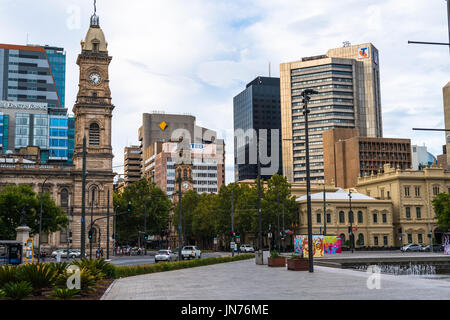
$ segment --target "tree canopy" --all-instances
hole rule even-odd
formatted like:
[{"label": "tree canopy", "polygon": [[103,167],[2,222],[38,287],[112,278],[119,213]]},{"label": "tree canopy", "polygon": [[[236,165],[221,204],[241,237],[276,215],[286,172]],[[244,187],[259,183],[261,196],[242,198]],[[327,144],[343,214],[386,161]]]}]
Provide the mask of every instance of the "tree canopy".
[{"label": "tree canopy", "polygon": [[[39,223],[41,195],[37,195],[29,185],[8,185],[4,187],[0,193],[0,240],[16,239],[16,230],[22,223],[31,228],[31,233],[36,235],[39,231]],[[59,231],[68,225],[68,220],[67,215],[51,198],[49,193],[45,193],[42,197],[42,231],[46,233]],[[24,221],[22,221],[22,213],[25,213]]]},{"label": "tree canopy", "polygon": [[[247,234],[257,235],[259,230],[258,223],[258,189],[257,182],[253,184],[240,184],[234,183],[221,187],[218,194],[199,194],[195,191],[189,191],[182,197],[182,225],[188,243],[201,243],[204,248],[210,246],[215,236],[224,235],[230,239],[231,233],[232,200],[233,198],[234,221],[234,231],[239,233],[243,236]],[[267,233],[270,224],[273,230],[277,230],[278,218],[280,219],[280,232],[283,225],[283,207],[284,209],[284,227],[289,228],[296,220],[296,214],[298,207],[295,197],[291,195],[290,186],[285,177],[275,175],[265,183],[267,187],[263,187],[263,181],[261,181],[261,208],[263,233]],[[178,204],[175,209],[174,220],[175,226],[178,226]]]},{"label": "tree canopy", "polygon": [[443,230],[448,230],[450,226],[450,194],[446,193],[442,193],[437,195],[437,196],[432,202],[434,209],[436,215],[438,220],[438,226]]},{"label": "tree canopy", "polygon": [[[128,203],[131,202],[132,206],[132,212],[117,216],[117,235],[120,242],[137,241],[139,232],[146,232],[151,235],[160,234],[161,229],[168,230],[169,214],[172,204],[167,195],[157,186],[153,183],[149,183],[147,179],[144,178],[125,187],[122,193],[114,193],[114,206],[116,213],[120,213],[127,212]],[[146,224],[147,230],[144,230],[144,223],[146,215]]]}]

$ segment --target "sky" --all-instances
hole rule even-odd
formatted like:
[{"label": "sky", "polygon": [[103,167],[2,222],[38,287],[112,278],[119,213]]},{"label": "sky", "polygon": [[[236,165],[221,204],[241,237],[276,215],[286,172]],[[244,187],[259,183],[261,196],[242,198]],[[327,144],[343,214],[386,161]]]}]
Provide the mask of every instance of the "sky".
[{"label": "sky", "polygon": [[[112,138],[115,172],[123,173],[123,150],[126,145],[138,144],[138,129],[142,123],[142,113],[157,111],[195,115],[197,124],[217,131],[220,138],[226,138],[226,183],[234,182],[233,157],[233,97],[246,88],[246,84],[258,76],[268,76],[270,63],[272,76],[279,77],[279,63],[299,60],[303,57],[325,54],[330,48],[342,47],[345,40],[354,45],[371,41],[379,51],[381,91],[384,138],[410,138],[413,144],[424,145],[435,155],[441,154],[446,135],[439,132],[416,132],[412,128],[444,128],[442,88],[450,81],[450,61],[449,48],[444,46],[408,44],[408,40],[438,42],[448,42],[446,2],[442,0],[179,0],[97,0],[97,14],[109,45],[109,53],[113,58],[110,68],[110,83],[114,105]],[[66,106],[71,113],[78,89],[79,69],[75,62],[81,50],[80,42],[85,37],[93,10],[93,0],[0,0],[0,43],[13,44],[38,44],[64,47],[67,53]]]}]

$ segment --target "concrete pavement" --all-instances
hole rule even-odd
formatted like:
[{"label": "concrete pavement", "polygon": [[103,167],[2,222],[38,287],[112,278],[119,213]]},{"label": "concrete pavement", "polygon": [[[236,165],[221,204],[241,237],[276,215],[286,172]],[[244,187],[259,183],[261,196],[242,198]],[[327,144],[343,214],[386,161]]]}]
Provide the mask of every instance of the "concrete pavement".
[{"label": "concrete pavement", "polygon": [[415,277],[384,275],[380,275],[380,289],[368,289],[367,282],[370,275],[365,272],[315,266],[315,273],[289,271],[285,268],[270,268],[266,265],[258,266],[253,259],[243,261],[165,272],[120,279],[115,281],[102,299],[109,300],[278,300],[331,299],[343,300],[347,299],[364,300],[385,300],[406,299],[411,300],[450,299],[450,282],[443,280],[434,280]]}]

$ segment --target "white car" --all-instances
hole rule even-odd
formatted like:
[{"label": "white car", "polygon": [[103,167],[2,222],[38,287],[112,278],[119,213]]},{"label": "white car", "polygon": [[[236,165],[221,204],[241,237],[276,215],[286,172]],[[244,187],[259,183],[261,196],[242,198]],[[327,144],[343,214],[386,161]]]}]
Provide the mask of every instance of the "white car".
[{"label": "white car", "polygon": [[183,260],[186,259],[200,259],[201,257],[201,251],[195,246],[186,246],[182,248],[182,253],[181,255]]},{"label": "white car", "polygon": [[178,257],[177,254],[174,253],[170,250],[159,250],[155,256],[155,263],[162,261],[168,262],[173,261],[177,261]]},{"label": "white car", "polygon": [[249,252],[254,253],[255,251],[252,245],[247,244],[243,244],[242,246],[241,244],[240,251],[243,252]]}]

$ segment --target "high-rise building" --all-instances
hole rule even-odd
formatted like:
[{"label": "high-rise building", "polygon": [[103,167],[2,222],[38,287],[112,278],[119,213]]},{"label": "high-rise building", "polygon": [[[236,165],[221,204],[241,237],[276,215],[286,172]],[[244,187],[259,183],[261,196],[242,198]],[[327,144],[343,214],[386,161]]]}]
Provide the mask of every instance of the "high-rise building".
[{"label": "high-rise building", "polygon": [[281,107],[283,172],[291,182],[300,182],[306,180],[306,159],[305,132],[302,97],[301,92],[306,89],[314,89],[320,93],[312,95],[308,107],[310,113],[308,118],[309,126],[311,180],[318,182],[324,181],[324,166],[322,133],[327,130],[337,128],[358,128],[361,136],[374,137],[382,137],[382,129],[378,50],[370,43],[363,44],[328,50],[326,55],[303,58],[299,61],[281,64],[280,68],[281,96]]},{"label": "high-rise building", "polygon": [[65,92],[65,72],[66,56],[63,48],[52,47],[48,46],[30,46],[0,44],[0,101],[29,102],[47,103],[50,111],[54,109],[57,112],[64,108]]},{"label": "high-rise building", "polygon": [[359,136],[358,129],[344,129],[333,129],[323,132],[324,162],[324,175],[326,183],[334,183],[336,187],[345,188],[351,188],[356,186],[359,177],[375,175],[383,173],[384,165],[388,164],[393,168],[404,170],[411,168],[411,143],[410,139],[385,138],[363,137]]},{"label": "high-rise building", "polygon": [[139,146],[124,147],[124,182],[126,186],[132,183],[141,179],[141,163],[142,159],[141,154],[141,150]]},{"label": "high-rise building", "polygon": [[[192,189],[200,193],[218,193],[221,186],[225,183],[224,156],[223,148],[224,144],[223,140],[218,139],[217,143],[205,144],[191,144],[189,148],[185,152],[190,161],[182,164],[191,171],[187,172],[191,181],[188,188],[183,185],[182,193]],[[166,192],[170,199],[178,190],[178,185],[176,182],[177,151],[180,144],[173,142],[156,142],[148,148],[144,158],[143,176],[153,182]]]},{"label": "high-rise building", "polygon": [[60,162],[71,163],[74,149],[74,118],[67,115],[67,109],[65,109],[65,79],[66,55],[63,48],[44,46],[25,46],[0,44],[0,119],[3,129],[3,139],[1,149],[3,153],[8,152],[17,153],[20,148],[31,146],[36,146],[40,148],[40,160],[44,163],[55,161]]},{"label": "high-rise building", "polygon": [[[242,133],[247,136],[250,136],[250,131],[254,130],[259,139],[260,130],[267,130],[267,153],[274,163],[267,164],[260,167],[265,168],[274,165],[278,168],[274,173],[282,174],[281,143],[281,119],[280,96],[280,78],[258,77],[246,85],[246,89],[234,97],[234,128],[235,134]],[[235,172],[235,182],[240,181],[257,178],[257,162],[251,163],[250,156],[250,149],[256,145],[251,146],[253,142],[243,139],[241,145],[239,137],[234,146]],[[272,143],[278,144],[277,155],[271,155]],[[275,129],[278,134],[278,138],[276,142],[272,141],[271,134]],[[262,175],[262,179],[269,179],[271,175]]]}]

